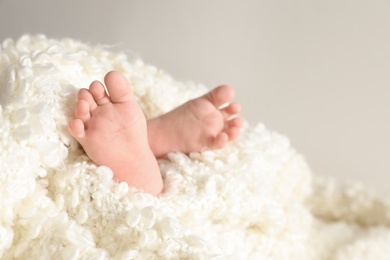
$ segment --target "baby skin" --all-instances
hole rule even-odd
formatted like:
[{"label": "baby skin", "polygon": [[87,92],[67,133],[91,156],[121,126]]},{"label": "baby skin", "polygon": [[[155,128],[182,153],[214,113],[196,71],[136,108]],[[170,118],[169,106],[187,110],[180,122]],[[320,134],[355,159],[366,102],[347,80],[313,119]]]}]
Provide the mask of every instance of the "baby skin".
[{"label": "baby skin", "polygon": [[91,160],[97,164],[111,167],[115,179],[154,195],[158,195],[163,189],[163,182],[156,158],[162,158],[170,152],[199,152],[205,149],[220,149],[225,147],[228,142],[237,138],[243,122],[241,118],[236,116],[240,111],[240,104],[231,102],[234,97],[234,89],[228,86],[221,86],[198,98],[191,100],[169,112],[154,119],[146,120],[142,110],[136,101],[127,79],[120,72],[112,71],[105,76],[104,80],[107,92],[102,83],[96,81],[92,82],[88,89],[81,89],[78,94],[78,99],[75,109],[75,118],[69,123],[69,132],[81,145]]}]

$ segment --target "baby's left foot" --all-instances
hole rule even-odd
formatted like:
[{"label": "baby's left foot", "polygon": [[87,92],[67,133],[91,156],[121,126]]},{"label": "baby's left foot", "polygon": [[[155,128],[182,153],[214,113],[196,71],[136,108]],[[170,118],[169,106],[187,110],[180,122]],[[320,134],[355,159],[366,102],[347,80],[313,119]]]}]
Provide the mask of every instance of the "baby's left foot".
[{"label": "baby's left foot", "polygon": [[129,185],[156,195],[161,192],[163,185],[158,165],[156,159],[149,146],[147,133],[146,120],[142,111],[135,99],[131,91],[129,83],[123,75],[117,72],[112,71],[107,74],[104,79],[109,95],[107,95],[103,85],[99,82],[95,81],[90,85],[89,89],[81,89],[78,94],[78,101],[75,108],[75,115],[76,119],[72,120],[69,125],[69,132],[83,147],[85,151],[92,161],[99,165],[104,165],[109,167],[113,170],[114,176],[117,180],[127,182]]}]

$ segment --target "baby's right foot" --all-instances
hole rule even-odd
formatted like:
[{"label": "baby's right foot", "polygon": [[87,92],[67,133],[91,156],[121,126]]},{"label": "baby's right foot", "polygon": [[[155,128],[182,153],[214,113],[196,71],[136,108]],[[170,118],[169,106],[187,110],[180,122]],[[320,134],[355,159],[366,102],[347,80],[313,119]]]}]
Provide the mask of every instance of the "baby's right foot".
[{"label": "baby's right foot", "polygon": [[148,121],[148,132],[149,144],[155,156],[160,158],[170,152],[181,152],[186,153],[195,152],[199,152],[205,149],[220,149],[225,147],[228,141],[234,140],[238,137],[240,129],[243,123],[242,119],[238,117],[232,118],[240,112],[240,105],[237,103],[232,103],[222,109],[221,106],[230,103],[234,97],[234,89],[229,86],[221,86],[200,97],[189,101],[175,109],[157,118]]}]

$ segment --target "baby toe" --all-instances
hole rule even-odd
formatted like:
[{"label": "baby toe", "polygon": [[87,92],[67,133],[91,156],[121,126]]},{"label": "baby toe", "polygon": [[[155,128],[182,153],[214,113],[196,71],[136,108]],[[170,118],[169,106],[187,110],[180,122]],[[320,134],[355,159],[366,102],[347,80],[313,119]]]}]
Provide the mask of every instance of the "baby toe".
[{"label": "baby toe", "polygon": [[209,147],[212,149],[221,149],[225,147],[229,139],[229,135],[228,137],[227,133],[221,132],[223,133],[218,134],[213,141],[212,145]]},{"label": "baby toe", "polygon": [[239,135],[240,129],[239,127],[231,127],[227,129],[226,128],[225,132],[227,135],[229,140],[231,141],[237,139]]}]

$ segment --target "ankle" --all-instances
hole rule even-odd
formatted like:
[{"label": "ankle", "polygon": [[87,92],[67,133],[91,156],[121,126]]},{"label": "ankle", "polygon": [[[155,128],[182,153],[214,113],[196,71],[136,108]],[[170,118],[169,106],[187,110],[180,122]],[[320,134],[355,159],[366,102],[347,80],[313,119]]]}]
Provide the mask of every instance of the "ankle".
[{"label": "ankle", "polygon": [[160,117],[156,117],[158,118],[151,119],[147,121],[147,128],[149,147],[150,145],[151,150],[156,158],[160,158],[165,156],[165,155],[171,151],[170,146],[171,148],[171,142],[168,140],[172,141],[170,135],[171,135],[170,131],[166,129],[166,124],[164,124],[163,119]]},{"label": "ankle", "polygon": [[113,168],[114,175],[117,180],[126,182],[128,185],[144,191],[153,195],[157,195],[162,192],[163,187],[163,183],[162,178],[158,164],[156,159],[151,150],[146,150],[137,152],[137,157],[133,159],[130,155],[128,161],[123,163],[123,164]]}]

